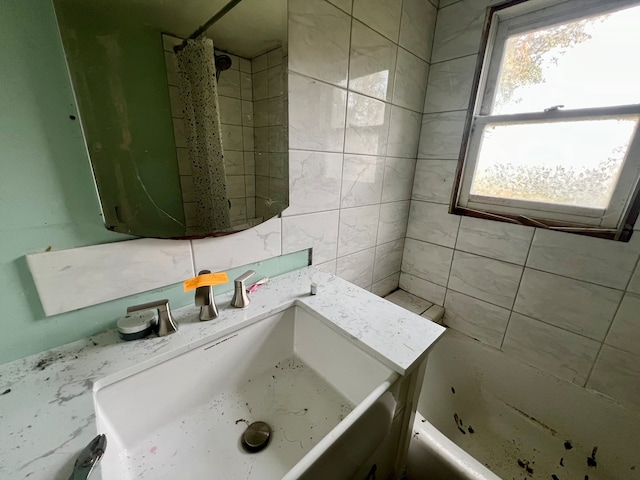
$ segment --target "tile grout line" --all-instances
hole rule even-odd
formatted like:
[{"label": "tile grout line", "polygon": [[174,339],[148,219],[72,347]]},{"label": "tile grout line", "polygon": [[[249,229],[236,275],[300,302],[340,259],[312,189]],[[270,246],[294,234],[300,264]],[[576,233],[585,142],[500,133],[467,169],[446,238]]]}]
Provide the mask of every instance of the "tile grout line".
[{"label": "tile grout line", "polygon": [[[296,71],[290,69],[289,72],[301,77],[312,80],[318,83],[341,90],[359,95],[378,102],[404,109],[417,114],[423,115],[425,113],[415,110],[411,109],[401,105],[393,103],[393,101],[386,101],[376,97],[354,90],[348,88],[348,80],[347,83],[347,87],[344,87],[333,84],[321,79],[316,78],[307,74]],[[347,63],[350,64],[350,59]]]},{"label": "tile grout line", "polygon": [[394,81],[391,96],[391,107],[389,113],[389,123],[386,136],[384,162],[383,166],[382,185],[378,207],[378,222],[376,230],[376,237],[374,243],[374,258],[372,268],[372,283],[375,276],[375,271],[378,260],[378,240],[380,236],[382,205],[382,201],[384,189],[384,182],[387,172],[387,155],[389,148],[389,144],[391,128],[391,117],[393,109],[393,101],[395,97],[396,82],[397,74],[398,58],[399,40],[402,28],[402,15],[404,8],[404,0],[402,0],[400,7],[400,19],[398,27],[398,35],[397,42],[394,43],[395,47]]},{"label": "tile grout line", "polygon": [[338,275],[338,262],[340,251],[342,209],[342,190],[344,175],[344,163],[346,140],[348,125],[349,93],[349,89],[351,58],[352,39],[353,31],[353,0],[351,1],[351,12],[349,15],[350,22],[349,27],[349,40],[347,61],[346,96],[346,101],[344,115],[345,124],[344,125],[342,151],[340,154],[342,159],[339,195],[338,221],[336,249],[335,255],[336,263],[336,275]]},{"label": "tile grout line", "polygon": [[515,303],[520,289],[523,277],[527,267],[527,263],[530,255],[534,240],[537,228],[535,228],[532,236],[524,263],[517,289],[515,293],[514,298],[510,311],[506,326],[505,327],[501,343],[499,349],[502,351],[508,329],[514,312]]},{"label": "tile grout line", "polygon": [[[635,271],[640,263],[640,256],[636,261],[634,268],[631,275],[629,279],[626,283],[625,288],[619,302],[606,331],[602,341],[600,343],[598,351],[595,356],[593,362],[589,371],[585,378],[584,387],[587,385],[595,368],[595,366],[600,356],[604,346],[607,338],[610,332],[616,317],[618,313],[626,295],[628,291],[629,286],[634,275]],[[621,349],[619,350],[626,351]]]},{"label": "tile grout line", "polygon": [[[455,250],[470,255],[477,256],[488,260],[492,260],[517,267],[523,267],[523,268],[571,280],[602,288],[613,290],[620,292],[626,292],[626,290],[608,285],[601,284],[586,280],[545,270],[527,265],[525,259],[525,263],[521,264],[496,258],[481,254],[476,253],[455,247]],[[429,241],[407,236],[406,238],[438,247],[454,250],[454,248]],[[433,203],[437,205],[446,205],[446,204],[431,202],[425,202],[421,200],[412,199],[411,201],[418,201],[426,203]],[[530,244],[529,251],[531,246]]]}]

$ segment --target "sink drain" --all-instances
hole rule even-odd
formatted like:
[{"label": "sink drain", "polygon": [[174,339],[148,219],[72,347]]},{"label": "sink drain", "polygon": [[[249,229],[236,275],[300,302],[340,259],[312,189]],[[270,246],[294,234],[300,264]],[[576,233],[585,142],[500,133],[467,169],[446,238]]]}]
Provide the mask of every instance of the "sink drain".
[{"label": "sink drain", "polygon": [[249,425],[242,435],[241,442],[244,449],[251,453],[256,453],[266,448],[270,440],[272,431],[270,426],[266,423],[261,421],[257,421]]}]

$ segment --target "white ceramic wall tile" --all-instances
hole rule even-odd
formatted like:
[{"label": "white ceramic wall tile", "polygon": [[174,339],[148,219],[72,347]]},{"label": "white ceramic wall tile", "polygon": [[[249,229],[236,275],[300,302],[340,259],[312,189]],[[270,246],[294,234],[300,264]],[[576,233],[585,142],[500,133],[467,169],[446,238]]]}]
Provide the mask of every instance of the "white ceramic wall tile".
[{"label": "white ceramic wall tile", "polygon": [[340,217],[338,243],[338,256],[340,257],[375,246],[379,219],[380,205],[373,205],[344,209],[341,210]]},{"label": "white ceramic wall tile", "polygon": [[385,170],[382,193],[382,202],[391,202],[409,200],[411,196],[416,160],[408,158],[397,158],[387,157],[385,161]]},{"label": "white ceramic wall tile", "polygon": [[255,74],[262,71],[267,70],[268,66],[267,54],[266,53],[256,57],[251,60],[252,68],[252,73]]},{"label": "white ceramic wall tile", "polygon": [[435,63],[472,54],[478,53],[486,11],[489,0],[463,0],[439,11],[436,27],[431,62]]},{"label": "white ceramic wall tile", "polygon": [[[290,148],[294,149],[341,152],[343,148],[345,129],[346,91],[315,80],[291,73],[289,77],[289,140]],[[370,153],[368,152],[353,152],[357,153]]]},{"label": "white ceramic wall tile", "polygon": [[427,92],[424,107],[424,113],[447,112],[447,111],[466,110],[469,105],[477,59],[477,54],[432,65],[429,74]]},{"label": "white ceramic wall tile", "polygon": [[405,237],[406,233],[410,205],[409,201],[395,202],[380,204],[380,217],[378,226],[377,245],[400,239]]},{"label": "white ceramic wall tile", "polygon": [[196,271],[207,269],[215,272],[271,258],[281,254],[281,244],[282,230],[280,218],[274,218],[253,228],[227,236],[202,239],[192,241],[194,263]]},{"label": "white ceramic wall tile", "polygon": [[[349,153],[354,153],[376,155],[386,155],[390,121],[391,105],[375,99],[354,93],[349,91],[347,109],[347,126],[345,134],[344,152]],[[315,112],[309,112],[310,116]]]},{"label": "white ceramic wall tile", "polygon": [[241,98],[241,78],[240,71],[230,69],[220,74],[220,78],[217,84],[218,92],[218,96],[225,96],[235,98]]},{"label": "white ceramic wall tile", "polygon": [[288,217],[282,218],[283,240],[283,254],[299,251],[306,248],[313,248],[313,259],[314,263],[321,263],[329,261],[337,257],[337,246],[339,211],[335,210],[333,211]]},{"label": "white ceramic wall tile", "polygon": [[247,126],[253,127],[253,102],[242,100],[241,103],[242,125]]},{"label": "white ceramic wall tile", "polygon": [[240,72],[245,73],[251,73],[251,60],[244,58],[240,57],[239,60],[239,68]]},{"label": "white ceramic wall tile", "polygon": [[405,241],[405,247],[402,262],[402,271],[442,286],[446,286],[449,276],[453,254],[452,249],[429,243],[419,241],[408,238]]},{"label": "white ceramic wall tile", "polygon": [[281,65],[270,68],[267,72],[268,78],[268,98],[281,97],[284,93],[284,73]]},{"label": "white ceramic wall tile", "polygon": [[536,229],[527,264],[529,267],[619,289],[624,289],[629,281],[639,254],[640,236],[635,236],[627,243],[541,229]]},{"label": "white ceramic wall tile", "polygon": [[456,292],[448,289],[444,305],[445,309],[445,319],[444,324],[482,342],[500,349],[511,311]]},{"label": "white ceramic wall tile", "polygon": [[369,205],[380,203],[385,169],[385,158],[381,157],[361,155],[345,154],[344,159],[342,181],[341,208]]},{"label": "white ceramic wall tile", "polygon": [[328,273],[334,274],[335,275],[336,274],[337,266],[337,260],[335,259],[328,262],[326,262],[318,264],[314,263],[313,265],[319,269]]},{"label": "white ceramic wall tile", "polygon": [[502,348],[507,353],[523,361],[561,378],[579,385],[584,385],[594,362],[600,346],[598,342],[513,312],[511,317]]},{"label": "white ceramic wall tile", "polygon": [[374,247],[369,249],[341,257],[337,259],[337,268],[336,275],[363,288],[370,287],[372,283],[373,267],[375,252]]},{"label": "white ceramic wall tile", "polygon": [[353,16],[393,41],[394,43],[398,42],[399,31],[400,27],[402,2],[395,0],[354,0],[353,9]]},{"label": "white ceramic wall tile", "polygon": [[399,157],[415,159],[417,155],[418,146],[420,134],[422,115],[416,112],[396,106],[392,106],[391,111],[387,155],[391,157]]},{"label": "white ceramic wall tile", "polygon": [[347,86],[347,76],[351,20],[348,15],[323,0],[290,0],[288,5],[289,31],[289,68],[293,71],[343,87]]},{"label": "white ceramic wall tile", "polygon": [[193,176],[180,176],[180,185],[182,194],[182,198],[183,202],[196,202],[196,199]]},{"label": "white ceramic wall tile", "polygon": [[400,271],[404,246],[404,239],[398,240],[377,246],[375,250],[375,259],[373,277],[373,281],[376,282],[381,280],[391,275]]},{"label": "white ceramic wall tile", "polygon": [[265,99],[261,100],[252,102],[253,106],[254,122],[254,127],[267,127],[269,124],[269,99]]},{"label": "white ceramic wall tile", "polygon": [[227,188],[227,192],[228,196],[232,199],[237,198],[243,198],[246,196],[245,189],[245,182],[244,175],[227,175],[226,178]]},{"label": "white ceramic wall tile", "polygon": [[401,106],[417,112],[422,112],[424,104],[428,73],[429,73],[429,64],[406,50],[399,48],[398,51],[393,94],[393,104]]},{"label": "white ceramic wall tile", "polygon": [[[282,65],[283,61],[283,55],[282,48],[277,48],[268,52],[267,53],[267,59],[268,67],[270,68],[275,66]],[[289,13],[292,5],[288,4]]]},{"label": "white ceramic wall tile", "polygon": [[[635,270],[627,287],[627,291],[638,294],[640,294],[640,263],[636,266]],[[640,222],[637,222],[637,224],[640,223]]]},{"label": "white ceramic wall tile", "polygon": [[401,290],[397,290],[386,297],[386,300],[391,302],[416,314],[420,315],[433,305],[432,303],[405,291]]},{"label": "white ceramic wall tile", "polygon": [[240,72],[240,80],[241,96],[243,100],[253,101],[253,79],[251,73]]},{"label": "white ceramic wall tile", "polygon": [[457,164],[456,160],[417,160],[412,195],[412,199],[417,200],[446,204],[450,202]]},{"label": "white ceramic wall tile", "polygon": [[187,148],[186,138],[185,133],[185,128],[183,119],[174,118],[172,124],[173,122],[174,136],[175,144],[177,148]]},{"label": "white ceramic wall tile", "polygon": [[396,290],[399,284],[400,272],[398,272],[377,282],[373,282],[371,291],[376,295],[383,297]]},{"label": "white ceramic wall tile", "polygon": [[46,316],[50,316],[128,296],[180,282],[194,276],[190,241],[143,239],[27,255],[26,258]]},{"label": "white ceramic wall tile", "polygon": [[444,305],[445,297],[446,288],[441,286],[407,273],[403,271],[401,272],[399,284],[400,288],[419,297],[430,301],[437,305]]},{"label": "white ceramic wall tile", "polygon": [[349,14],[351,14],[352,10],[353,0],[326,0],[330,3],[336,6],[344,11]]},{"label": "white ceramic wall tile", "polygon": [[534,233],[534,228],[502,222],[497,222],[489,220],[463,216],[461,220],[460,229],[456,248],[463,251],[489,257],[508,262],[524,265],[527,257]]},{"label": "white ceramic wall tile", "polygon": [[634,353],[640,355],[640,316],[638,312],[640,312],[640,296],[630,293],[626,293],[620,305],[605,341],[605,343],[619,349]]},{"label": "white ceramic wall tile", "polygon": [[243,127],[239,125],[221,124],[222,142],[225,148],[232,150],[240,151],[244,149],[243,144],[243,134],[242,129]]},{"label": "white ceramic wall tile", "polygon": [[257,73],[254,73],[252,77],[253,89],[253,100],[261,100],[269,98],[268,81],[268,70],[264,70]]},{"label": "white ceramic wall tile", "polygon": [[527,268],[523,275],[513,310],[520,313],[594,339],[603,341],[624,292]]},{"label": "white ceramic wall tile", "polygon": [[220,118],[221,123],[225,124],[242,125],[242,103],[240,99],[228,97],[219,96]]},{"label": "white ceramic wall tile", "polygon": [[455,112],[449,112],[423,115],[418,154],[418,159],[458,159],[460,151],[466,115],[466,111],[457,111]]},{"label": "white ceramic wall tile", "polygon": [[513,305],[523,269],[522,267],[496,260],[456,251],[453,260],[448,287],[456,291],[505,308],[511,309]]},{"label": "white ceramic wall tile", "polygon": [[188,149],[184,148],[176,148],[177,155],[179,172],[180,175],[192,175],[192,166],[189,154]]},{"label": "white ceramic wall tile", "polygon": [[170,106],[172,117],[177,118],[184,118],[184,112],[181,101],[178,87],[174,86],[169,86],[169,94]]},{"label": "white ceramic wall tile", "polygon": [[640,410],[640,355],[626,352],[604,345],[587,384],[588,388],[598,391],[633,410]]},{"label": "white ceramic wall tile", "polygon": [[460,222],[460,216],[449,214],[447,205],[417,201],[413,200],[411,206],[407,230],[407,236],[414,239],[424,241],[451,248],[455,246],[458,229]]},{"label": "white ceramic wall tile", "polygon": [[360,22],[354,21],[352,27],[349,72],[349,89],[381,100],[390,102],[393,94],[394,78],[396,62],[397,45],[386,38]]},{"label": "white ceramic wall tile", "polygon": [[428,62],[430,60],[437,13],[437,8],[427,0],[404,0],[402,14],[399,41],[400,46]]},{"label": "white ceramic wall tile", "polygon": [[339,209],[340,204],[340,191],[342,176],[343,158],[342,154],[301,151],[291,150],[289,156],[290,200],[290,206],[283,212],[284,216]]}]

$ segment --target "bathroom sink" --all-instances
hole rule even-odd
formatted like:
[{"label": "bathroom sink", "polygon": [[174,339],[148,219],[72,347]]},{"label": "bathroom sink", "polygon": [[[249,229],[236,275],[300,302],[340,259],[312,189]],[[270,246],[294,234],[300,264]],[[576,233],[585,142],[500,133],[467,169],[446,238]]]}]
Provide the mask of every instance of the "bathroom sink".
[{"label": "bathroom sink", "polygon": [[[398,375],[358,347],[354,342],[302,307],[295,306],[149,367],[140,366],[137,371],[110,377],[95,383],[94,398],[98,430],[107,435],[109,446],[100,466],[103,480],[224,478],[231,479],[329,478],[338,479],[347,474],[327,469],[344,467],[355,458],[365,460],[388,433],[394,414],[395,404],[388,390]],[[266,422],[272,429],[270,443],[259,453],[249,453],[241,446],[241,438],[248,425],[258,421]],[[363,429],[357,454],[348,451],[353,443],[354,429]]]}]

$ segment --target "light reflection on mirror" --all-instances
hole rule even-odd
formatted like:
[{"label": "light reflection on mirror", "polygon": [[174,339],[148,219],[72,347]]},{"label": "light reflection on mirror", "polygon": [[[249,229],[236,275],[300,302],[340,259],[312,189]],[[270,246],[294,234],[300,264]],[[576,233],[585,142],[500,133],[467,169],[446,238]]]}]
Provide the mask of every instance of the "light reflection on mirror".
[{"label": "light reflection on mirror", "polygon": [[217,90],[225,174],[223,180],[228,221],[222,228],[203,227],[197,207],[198,185],[206,176],[194,172],[193,156],[188,148],[179,75],[174,48],[224,6],[228,0],[169,0],[160,2],[148,0],[54,0],[61,35],[107,228],[132,235],[166,238],[196,237],[228,233],[250,227],[279,214],[288,204],[288,157],[286,0],[243,0],[205,33],[214,43],[218,78]]}]

